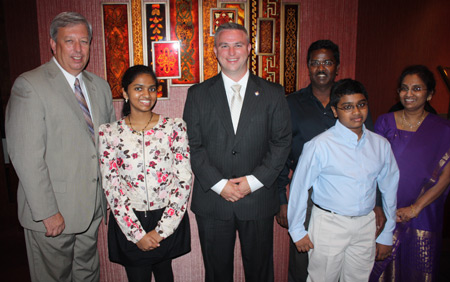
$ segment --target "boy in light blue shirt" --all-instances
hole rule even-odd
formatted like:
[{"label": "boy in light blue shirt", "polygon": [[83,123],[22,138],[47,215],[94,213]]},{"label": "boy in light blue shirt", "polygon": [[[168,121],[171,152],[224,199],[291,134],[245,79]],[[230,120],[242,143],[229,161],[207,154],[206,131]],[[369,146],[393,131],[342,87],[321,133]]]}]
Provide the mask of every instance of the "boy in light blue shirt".
[{"label": "boy in light blue shirt", "polygon": [[[392,236],[395,225],[396,196],[399,177],[399,171],[389,143],[386,139],[366,129],[364,123],[368,114],[368,96],[364,86],[359,82],[348,78],[336,82],[331,91],[330,104],[337,121],[335,126],[305,144],[291,183],[288,213],[289,233],[299,252],[309,252],[308,281],[367,281],[375,259],[385,259],[392,251]],[[383,209],[387,219],[385,227],[379,236],[375,239],[376,227],[373,210],[375,203],[377,183],[382,196]],[[314,204],[308,232],[304,227],[308,195],[308,189],[313,188],[311,198]]]}]

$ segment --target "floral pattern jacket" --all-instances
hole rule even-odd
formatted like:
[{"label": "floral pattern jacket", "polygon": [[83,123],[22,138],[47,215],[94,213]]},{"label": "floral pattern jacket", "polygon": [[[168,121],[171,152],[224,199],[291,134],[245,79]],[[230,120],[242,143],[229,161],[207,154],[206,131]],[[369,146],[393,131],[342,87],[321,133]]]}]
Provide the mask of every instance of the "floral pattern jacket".
[{"label": "floral pattern jacket", "polygon": [[99,129],[99,140],[100,166],[102,177],[102,183],[105,194],[111,209],[118,224],[129,241],[136,243],[150,230],[143,229],[133,210],[142,211],[155,210],[165,208],[164,212],[155,229],[164,239],[170,236],[177,228],[187,208],[187,204],[191,189],[192,181],[192,173],[190,163],[190,155],[185,122],[179,118],[160,117],[158,123],[151,129],[144,132],[135,131],[126,124],[124,119],[111,123],[101,125]]}]

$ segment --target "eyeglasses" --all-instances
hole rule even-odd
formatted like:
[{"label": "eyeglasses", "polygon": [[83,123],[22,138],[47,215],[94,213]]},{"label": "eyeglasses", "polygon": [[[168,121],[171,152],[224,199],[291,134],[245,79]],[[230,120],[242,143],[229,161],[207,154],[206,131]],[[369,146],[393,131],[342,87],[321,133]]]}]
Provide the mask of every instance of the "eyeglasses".
[{"label": "eyeglasses", "polygon": [[399,88],[398,87],[397,92],[400,94],[405,94],[409,92],[411,90],[414,94],[419,93],[423,91],[427,90],[427,88],[424,88],[420,86],[413,86],[411,89],[406,86],[403,86]]},{"label": "eyeglasses", "polygon": [[312,60],[309,62],[309,66],[314,67],[319,67],[321,65],[325,67],[330,67],[334,65],[334,62],[331,60],[326,60],[322,61],[316,60]]},{"label": "eyeglasses", "polygon": [[366,109],[368,106],[368,102],[362,102],[360,103],[355,105],[351,104],[347,104],[342,107],[337,107],[336,105],[336,108],[346,112],[351,112],[356,108],[354,107],[358,108],[358,110]]}]

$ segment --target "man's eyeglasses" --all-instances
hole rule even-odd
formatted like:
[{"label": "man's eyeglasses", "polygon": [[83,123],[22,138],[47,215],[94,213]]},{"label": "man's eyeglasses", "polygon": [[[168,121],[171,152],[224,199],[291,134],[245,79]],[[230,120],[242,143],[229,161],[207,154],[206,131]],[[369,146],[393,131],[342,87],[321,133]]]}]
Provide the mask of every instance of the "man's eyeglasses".
[{"label": "man's eyeglasses", "polygon": [[334,65],[334,62],[331,60],[326,60],[322,61],[316,60],[312,60],[309,62],[309,66],[314,67],[319,67],[321,65],[325,67],[330,67]]},{"label": "man's eyeglasses", "polygon": [[359,109],[359,110],[366,109],[368,106],[368,102],[362,102],[360,103],[355,105],[351,104],[346,104],[342,107],[336,107],[336,108],[346,112],[352,112],[355,108],[355,107]]},{"label": "man's eyeglasses", "polygon": [[424,88],[420,86],[413,86],[411,89],[406,86],[403,86],[399,88],[398,87],[397,92],[400,94],[405,94],[409,92],[410,90],[414,93],[419,93],[423,91],[427,90],[427,88]]}]

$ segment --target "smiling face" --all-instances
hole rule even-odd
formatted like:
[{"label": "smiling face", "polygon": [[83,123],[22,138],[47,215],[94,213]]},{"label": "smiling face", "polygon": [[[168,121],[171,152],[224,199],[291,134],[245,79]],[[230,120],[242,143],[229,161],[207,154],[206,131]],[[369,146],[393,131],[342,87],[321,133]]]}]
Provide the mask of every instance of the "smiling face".
[{"label": "smiling face", "polygon": [[[328,49],[319,49],[311,52],[310,60],[308,63],[308,67],[311,83],[313,87],[320,88],[327,87],[331,88],[333,84],[339,68],[339,65],[337,65],[332,51]],[[313,66],[311,62],[320,62],[319,66]],[[327,66],[324,62],[329,62],[333,62],[331,66]]]},{"label": "smiling face", "polygon": [[[336,107],[331,106],[334,116],[338,118],[340,123],[351,130],[361,138],[362,132],[362,127],[367,117],[368,113],[368,108],[367,104],[368,102],[364,95],[360,93],[355,94],[343,95],[340,99]],[[352,107],[353,105],[353,109],[348,111],[344,110]]]},{"label": "smiling face", "polygon": [[157,99],[157,87],[155,79],[149,74],[144,73],[139,75],[138,75],[128,87],[127,91],[123,90],[123,95],[125,99],[129,99],[130,104],[131,114],[135,114],[139,112],[149,112],[153,108],[156,103]]},{"label": "smiling face", "polygon": [[76,76],[85,68],[89,58],[90,44],[88,30],[84,24],[77,24],[75,25],[68,25],[68,26],[59,28],[57,35],[56,42],[52,39],[50,39],[50,43],[54,56],[63,69],[64,69],[69,73]]},{"label": "smiling face", "polygon": [[399,97],[401,102],[406,110],[411,111],[422,111],[428,98],[431,99],[432,93],[428,93],[426,86],[420,77],[416,74],[412,74],[410,75],[406,75],[403,80],[400,89],[404,89],[408,91],[399,91]]},{"label": "smiling face", "polygon": [[220,32],[217,38],[214,48],[214,52],[221,67],[223,73],[235,81],[239,81],[247,72],[247,61],[251,48],[251,44],[248,42],[247,37],[244,31],[235,29],[225,29]]}]

